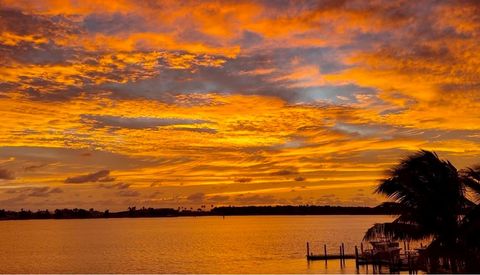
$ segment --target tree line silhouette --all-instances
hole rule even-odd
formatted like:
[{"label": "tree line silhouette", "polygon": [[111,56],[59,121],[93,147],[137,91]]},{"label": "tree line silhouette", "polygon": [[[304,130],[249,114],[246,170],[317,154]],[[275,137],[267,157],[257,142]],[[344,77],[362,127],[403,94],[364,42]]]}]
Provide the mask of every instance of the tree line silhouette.
[{"label": "tree line silhouette", "polygon": [[0,208],[0,220],[33,219],[74,219],[97,218],[114,218],[137,217],[167,217],[190,216],[224,216],[247,215],[386,215],[399,213],[397,206],[390,203],[384,203],[376,207],[357,207],[304,205],[294,206],[289,205],[285,206],[244,206],[240,207],[232,206],[228,206],[214,207],[209,210],[202,208],[195,209],[191,208],[144,208],[128,207],[127,211],[112,212],[108,210],[103,211],[99,211],[92,208],[88,209],[75,208],[73,209],[57,209],[53,211],[45,210],[38,210],[34,212],[30,210],[11,211]]}]

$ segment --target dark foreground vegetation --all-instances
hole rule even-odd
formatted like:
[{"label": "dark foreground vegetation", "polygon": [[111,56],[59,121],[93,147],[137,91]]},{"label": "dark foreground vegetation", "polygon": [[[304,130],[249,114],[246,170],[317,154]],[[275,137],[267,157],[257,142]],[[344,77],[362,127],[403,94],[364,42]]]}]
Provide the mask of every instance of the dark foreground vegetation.
[{"label": "dark foreground vegetation", "polygon": [[215,207],[208,211],[201,209],[196,210],[165,208],[144,208],[129,207],[127,211],[111,212],[108,210],[102,211],[98,211],[94,209],[57,209],[53,211],[45,210],[39,210],[34,212],[29,210],[14,211],[0,210],[0,220],[44,219],[72,219],[95,218],[114,218],[137,217],[167,217],[190,216],[223,216],[246,215],[381,215],[394,214],[398,213],[397,206],[385,203],[376,207],[353,207],[331,206],[312,206],[308,205],[298,206],[254,206],[236,207],[232,206],[224,207]]},{"label": "dark foreground vegetation", "polygon": [[428,273],[480,273],[480,166],[458,170],[448,161],[440,159],[435,153],[427,151],[420,151],[402,161],[388,172],[388,177],[380,182],[376,190],[377,193],[387,196],[400,212],[394,222],[376,224],[366,232],[365,240],[376,240],[380,239],[430,241],[429,245],[421,256],[425,261]]}]

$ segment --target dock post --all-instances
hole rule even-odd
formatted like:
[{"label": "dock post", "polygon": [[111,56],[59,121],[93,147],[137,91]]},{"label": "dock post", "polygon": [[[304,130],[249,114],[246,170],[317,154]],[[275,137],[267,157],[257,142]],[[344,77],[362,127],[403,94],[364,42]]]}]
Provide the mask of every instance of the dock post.
[{"label": "dock post", "polygon": [[328,245],[324,244],[324,249],[325,263],[325,267],[327,267],[328,262],[327,258],[328,260],[327,255],[327,246]]},{"label": "dock post", "polygon": [[342,260],[344,263],[345,265],[345,248],[344,243],[341,243],[342,251]]},{"label": "dock post", "polygon": [[343,267],[343,262],[342,251],[342,247],[340,244],[339,249],[339,258],[341,267]]},{"label": "dock post", "polygon": [[364,251],[363,246],[363,242],[360,243],[361,253],[363,254]]},{"label": "dock post", "polygon": [[409,252],[407,258],[408,270],[409,274],[412,274],[412,270],[411,263],[410,255]]},{"label": "dock post", "polygon": [[404,254],[407,255],[407,252],[406,241],[403,242],[404,246]]},{"label": "dock post", "polygon": [[307,259],[309,259],[310,253],[310,251],[309,242],[306,243],[307,255]]},{"label": "dock post", "polygon": [[359,247],[355,246],[355,261],[357,271],[359,267],[359,261],[358,248]]}]

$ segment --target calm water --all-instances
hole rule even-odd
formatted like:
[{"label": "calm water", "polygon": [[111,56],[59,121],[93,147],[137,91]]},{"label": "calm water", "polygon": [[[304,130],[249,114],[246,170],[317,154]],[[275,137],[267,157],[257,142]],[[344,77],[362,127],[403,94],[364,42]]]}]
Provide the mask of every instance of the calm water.
[{"label": "calm water", "polygon": [[120,219],[64,220],[0,221],[0,273],[7,273],[327,273],[356,273],[354,261],[348,261],[342,270],[339,262],[329,261],[327,267],[323,261],[308,263],[305,259],[305,241],[311,241],[314,253],[322,251],[323,243],[327,243],[330,251],[337,253],[339,244],[345,242],[347,253],[352,252],[354,245],[359,243],[366,229],[376,222],[389,221],[393,218],[386,216],[273,216],[247,217],[196,217]]}]

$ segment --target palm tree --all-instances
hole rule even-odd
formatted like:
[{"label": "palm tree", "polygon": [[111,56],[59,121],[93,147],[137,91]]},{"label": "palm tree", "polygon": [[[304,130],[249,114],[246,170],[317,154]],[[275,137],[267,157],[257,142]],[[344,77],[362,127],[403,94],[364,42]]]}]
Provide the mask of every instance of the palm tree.
[{"label": "palm tree", "polygon": [[469,168],[461,171],[462,176],[462,180],[467,189],[466,195],[474,201],[467,210],[459,226],[457,242],[458,254],[465,264],[464,271],[467,273],[478,273],[480,270],[480,206],[479,202],[480,200],[480,165],[475,168]]},{"label": "palm tree", "polygon": [[471,202],[465,198],[465,188],[461,176],[455,167],[449,162],[441,159],[433,152],[422,150],[403,160],[389,172],[388,177],[380,182],[375,192],[385,195],[397,203],[401,213],[393,222],[380,224],[376,224],[366,232],[365,239],[368,240],[383,236],[398,240],[413,240],[432,239],[436,247],[435,252],[440,253],[450,259],[452,270],[456,269],[455,253],[457,249],[457,237],[461,219],[461,215],[466,207],[471,206]]}]

